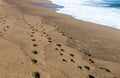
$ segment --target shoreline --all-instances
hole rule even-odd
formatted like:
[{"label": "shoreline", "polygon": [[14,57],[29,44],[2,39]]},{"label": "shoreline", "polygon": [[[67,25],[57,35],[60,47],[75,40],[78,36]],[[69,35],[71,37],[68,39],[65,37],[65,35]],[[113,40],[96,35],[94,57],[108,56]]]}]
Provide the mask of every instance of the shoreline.
[{"label": "shoreline", "polygon": [[48,1],[28,0],[21,1],[17,0],[3,0],[6,1],[5,3],[0,0],[0,17],[2,18],[0,24],[1,27],[0,32],[0,56],[1,54],[0,59],[2,62],[0,62],[0,68],[5,71],[0,71],[2,75],[0,73],[0,78],[6,78],[6,76],[9,76],[9,78],[25,77],[26,78],[36,78],[36,75],[41,77],[44,78],[60,78],[58,77],[65,78],[92,78],[90,77],[97,78],[119,78],[120,76],[120,71],[119,73],[120,67],[120,48],[119,50],[120,42],[120,31],[116,29],[113,28],[87,22],[79,20],[77,20],[71,16],[62,14],[55,13],[55,9],[46,8],[38,6],[33,5],[32,6],[31,1],[51,4],[52,3]]}]

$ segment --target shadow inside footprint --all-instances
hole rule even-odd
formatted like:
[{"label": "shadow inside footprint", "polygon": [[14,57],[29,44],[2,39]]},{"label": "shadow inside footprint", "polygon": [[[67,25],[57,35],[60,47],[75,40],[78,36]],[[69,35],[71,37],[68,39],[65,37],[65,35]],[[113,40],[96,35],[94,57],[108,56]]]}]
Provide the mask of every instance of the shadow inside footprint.
[{"label": "shadow inside footprint", "polygon": [[58,53],[62,56],[63,56],[63,53]]},{"label": "shadow inside footprint", "polygon": [[82,67],[80,66],[77,67],[81,70],[82,70]]},{"label": "shadow inside footprint", "polygon": [[35,27],[31,27],[29,28],[33,28]]},{"label": "shadow inside footprint", "polygon": [[6,31],[4,28],[3,31]]},{"label": "shadow inside footprint", "polygon": [[33,34],[36,32],[31,32]]},{"label": "shadow inside footprint", "polygon": [[55,44],[60,47],[61,47],[61,44]]},{"label": "shadow inside footprint", "polygon": [[70,61],[74,63],[75,63],[75,62],[72,58]]},{"label": "shadow inside footprint", "polygon": [[33,44],[33,47],[37,47],[38,45],[37,44]]},{"label": "shadow inside footprint", "polygon": [[35,31],[35,29],[31,29],[34,31]]},{"label": "shadow inside footprint", "polygon": [[106,71],[107,72],[111,72],[109,69],[105,68],[101,68],[103,67],[99,68],[102,69]]},{"label": "shadow inside footprint", "polygon": [[9,26],[5,26],[8,28],[9,28]]},{"label": "shadow inside footprint", "polygon": [[30,26],[31,26],[31,24],[27,24]]},{"label": "shadow inside footprint", "polygon": [[0,37],[3,37],[3,35],[0,35]]},{"label": "shadow inside footprint", "polygon": [[48,38],[48,40],[51,40],[51,38]]},{"label": "shadow inside footprint", "polygon": [[51,43],[53,42],[49,40],[48,42]]},{"label": "shadow inside footprint", "polygon": [[38,62],[36,59],[32,59],[31,61],[34,65],[35,64]]},{"label": "shadow inside footprint", "polygon": [[34,39],[32,39],[32,41],[37,41]]},{"label": "shadow inside footprint", "polygon": [[96,78],[92,75],[89,75],[89,78]]},{"label": "shadow inside footprint", "polygon": [[29,35],[32,37],[34,37],[34,35]]},{"label": "shadow inside footprint", "polygon": [[67,62],[67,60],[66,59],[62,59],[63,62]]},{"label": "shadow inside footprint", "polygon": [[66,50],[63,49],[59,49],[64,52]]},{"label": "shadow inside footprint", "polygon": [[32,54],[37,54],[39,53],[35,50],[36,51],[31,51],[34,53]]},{"label": "shadow inside footprint", "polygon": [[60,50],[57,48],[55,48],[55,50]]},{"label": "shadow inside footprint", "polygon": [[74,57],[74,54],[70,54],[71,57]]},{"label": "shadow inside footprint", "polygon": [[33,75],[35,78],[40,78],[40,76],[39,72],[34,72]]},{"label": "shadow inside footprint", "polygon": [[93,63],[95,62],[91,59],[89,59],[90,64],[91,63]]},{"label": "shadow inside footprint", "polygon": [[86,66],[83,66],[88,70],[90,70],[90,67]]},{"label": "shadow inside footprint", "polygon": [[37,28],[36,31],[38,31]]}]

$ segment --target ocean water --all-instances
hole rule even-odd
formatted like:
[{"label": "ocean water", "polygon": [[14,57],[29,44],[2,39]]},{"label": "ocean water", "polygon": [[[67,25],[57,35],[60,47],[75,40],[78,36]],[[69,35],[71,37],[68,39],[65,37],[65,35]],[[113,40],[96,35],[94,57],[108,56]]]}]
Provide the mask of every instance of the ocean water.
[{"label": "ocean water", "polygon": [[80,19],[81,20],[90,22],[99,24],[107,26],[118,29],[120,30],[120,0],[50,0],[52,3],[60,6],[64,6],[61,8],[58,7],[56,12],[59,13],[67,14],[72,16],[77,19]]},{"label": "ocean water", "polygon": [[64,8],[64,6],[57,5],[55,4],[51,4],[39,3],[31,3],[35,5],[44,7],[49,8],[56,8],[56,9],[60,8]]}]

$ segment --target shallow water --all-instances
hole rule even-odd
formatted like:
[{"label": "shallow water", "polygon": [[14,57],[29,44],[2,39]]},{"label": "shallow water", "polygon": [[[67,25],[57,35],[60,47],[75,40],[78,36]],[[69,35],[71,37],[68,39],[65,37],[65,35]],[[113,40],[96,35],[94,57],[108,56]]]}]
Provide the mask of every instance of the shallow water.
[{"label": "shallow water", "polygon": [[64,6],[62,6],[55,4],[49,4],[37,3],[32,3],[35,5],[44,7],[51,8],[57,8],[55,9],[60,8],[64,8]]}]

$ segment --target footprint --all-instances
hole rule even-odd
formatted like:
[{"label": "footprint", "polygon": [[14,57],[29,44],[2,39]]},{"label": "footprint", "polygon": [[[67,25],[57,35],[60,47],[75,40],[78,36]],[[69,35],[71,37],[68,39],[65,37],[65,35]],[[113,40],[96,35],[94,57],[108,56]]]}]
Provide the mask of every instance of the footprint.
[{"label": "footprint", "polygon": [[32,39],[32,41],[37,41],[34,39]]},{"label": "footprint", "polygon": [[71,57],[74,57],[74,54],[70,54]]},{"label": "footprint", "polygon": [[70,61],[74,63],[75,63],[75,62],[72,58]]},{"label": "footprint", "polygon": [[43,34],[46,34],[44,31]]},{"label": "footprint", "polygon": [[35,29],[31,29],[34,31],[35,31]]},{"label": "footprint", "polygon": [[2,30],[6,32],[6,30],[4,29]]},{"label": "footprint", "polygon": [[89,78],[96,78],[92,75],[89,75]]},{"label": "footprint", "polygon": [[58,53],[62,56],[63,56],[63,53]]},{"label": "footprint", "polygon": [[55,44],[60,47],[61,47],[61,44]]},{"label": "footprint", "polygon": [[93,63],[95,62],[91,59],[89,59],[90,64],[91,63]]},{"label": "footprint", "polygon": [[36,28],[36,33],[38,31]]},{"label": "footprint", "polygon": [[5,26],[8,28],[9,28],[9,26]]},{"label": "footprint", "polygon": [[34,37],[34,35],[29,35],[32,37]]},{"label": "footprint", "polygon": [[103,67],[99,68],[102,69],[106,71],[107,72],[111,72],[109,69],[105,68],[101,68]]},{"label": "footprint", "polygon": [[69,39],[74,39],[71,37],[69,37]]},{"label": "footprint", "polygon": [[88,70],[90,70],[90,67],[86,66],[83,66]]},{"label": "footprint", "polygon": [[35,64],[38,62],[36,59],[32,59],[31,61],[34,65]]},{"label": "footprint", "polygon": [[31,24],[27,24],[30,26],[31,26]]},{"label": "footprint", "polygon": [[50,43],[52,43],[52,41],[47,41]]},{"label": "footprint", "polygon": [[36,32],[31,32],[33,34]]},{"label": "footprint", "polygon": [[48,40],[51,40],[51,38],[48,38]]},{"label": "footprint", "polygon": [[37,47],[38,45],[37,44],[33,44],[33,47]]},{"label": "footprint", "polygon": [[77,67],[81,70],[82,70],[82,67],[80,66]]},{"label": "footprint", "polygon": [[6,22],[6,20],[2,20],[5,22]]},{"label": "footprint", "polygon": [[63,49],[59,49],[64,52],[66,50]]},{"label": "footprint", "polygon": [[34,78],[40,78],[40,76],[39,72],[34,72],[33,74]]},{"label": "footprint", "polygon": [[55,48],[55,50],[60,50],[57,48]]},{"label": "footprint", "polygon": [[29,28],[33,28],[35,27],[31,27]]},{"label": "footprint", "polygon": [[0,37],[3,37],[3,35],[0,35]]},{"label": "footprint", "polygon": [[67,60],[66,59],[62,59],[63,62],[67,62]]},{"label": "footprint", "polygon": [[32,53],[37,54],[39,53],[35,50],[33,51],[32,52]]}]

